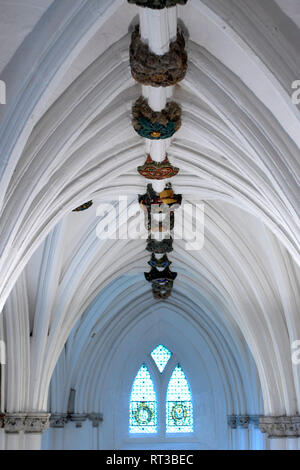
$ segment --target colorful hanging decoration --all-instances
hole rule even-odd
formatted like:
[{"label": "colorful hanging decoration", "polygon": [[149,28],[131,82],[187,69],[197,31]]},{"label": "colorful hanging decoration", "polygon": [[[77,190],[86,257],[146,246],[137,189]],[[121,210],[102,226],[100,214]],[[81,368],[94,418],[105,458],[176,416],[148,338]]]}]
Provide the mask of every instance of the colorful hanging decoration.
[{"label": "colorful hanging decoration", "polygon": [[[160,206],[163,205],[167,205],[171,208],[176,203],[176,208],[180,206],[182,202],[182,195],[174,194],[171,183],[167,183],[164,190],[158,193],[154,190],[150,182],[147,186],[147,192],[143,195],[139,195],[138,200],[143,209],[146,207],[147,209],[151,209],[151,206],[156,205]],[[163,208],[159,210],[163,211]]]},{"label": "colorful hanging decoration", "polygon": [[162,240],[157,240],[151,237],[151,234],[148,238],[147,243],[146,250],[152,253],[159,254],[164,254],[169,253],[173,251],[173,239],[170,235],[170,238],[165,238]]},{"label": "colorful hanging decoration", "polygon": [[146,99],[142,97],[140,97],[133,106],[132,111],[132,121],[134,129],[140,136],[148,139],[155,140],[170,138],[181,127],[181,109],[177,103],[173,102],[169,102],[163,110],[159,112],[155,112],[150,108]]},{"label": "colorful hanging decoration", "polygon": [[164,284],[162,284],[152,283],[152,292],[155,299],[160,300],[165,300],[169,298],[172,292],[173,285],[173,281],[168,281]]},{"label": "colorful hanging decoration", "polygon": [[147,184],[147,193],[139,197],[139,202],[145,214],[145,226],[148,231],[157,232],[168,232],[174,229],[174,224],[175,220],[174,215],[174,210],[181,206],[182,199],[182,195],[175,195],[170,183],[168,183],[162,192],[158,193],[153,190],[152,184]]},{"label": "colorful hanging decoration", "polygon": [[168,268],[172,263],[168,258],[166,254],[161,258],[156,258],[154,253],[152,253],[152,256],[149,262],[148,263],[151,267],[158,268]]},{"label": "colorful hanging decoration", "polygon": [[134,4],[141,7],[145,7],[153,9],[160,9],[172,7],[178,5],[184,5],[186,4],[188,0],[128,0],[129,3]]},{"label": "colorful hanging decoration", "polygon": [[178,29],[177,39],[170,44],[170,49],[166,54],[160,55],[156,55],[150,51],[148,45],[142,42],[140,37],[139,26],[136,26],[135,30],[132,35],[130,49],[130,58],[131,72],[134,79],[140,84],[157,87],[163,87],[175,85],[182,80],[185,76],[187,68],[187,54],[185,50],[185,42],[183,34]]},{"label": "colorful hanging decoration", "polygon": [[170,281],[174,281],[177,277],[177,273],[173,272],[170,271],[169,268],[165,268],[163,271],[159,271],[157,268],[153,267],[149,273],[144,273],[145,277],[148,282],[152,282],[163,285]]},{"label": "colorful hanging decoration", "polygon": [[73,212],[80,212],[84,211],[88,209],[93,205],[93,201],[89,201],[81,205],[72,211]]},{"label": "colorful hanging decoration", "polygon": [[150,272],[145,274],[145,279],[152,284],[152,290],[154,297],[160,299],[169,297],[173,286],[173,283],[177,276],[177,273],[171,271],[167,268],[160,272],[157,268],[152,268]]},{"label": "colorful hanging decoration", "polygon": [[[151,253],[151,258],[148,263],[151,268],[150,272],[144,274],[146,279],[152,286],[152,292],[155,299],[160,300],[168,299],[171,294],[173,285],[178,274],[170,270],[171,261],[169,261],[167,254],[173,251],[173,240],[172,236],[175,222],[175,211],[182,204],[182,196],[174,193],[171,183],[167,182],[163,191],[157,193],[149,182],[146,193],[138,196],[139,203],[145,215],[145,226],[149,233],[147,241],[146,250]],[[178,28],[176,40],[169,44],[169,49],[167,53],[160,55],[153,53],[147,44],[142,42],[139,25],[132,34],[130,49],[130,62],[132,77],[141,85],[153,87],[172,87],[184,79],[187,69],[187,54],[185,48],[185,40],[182,33]],[[173,101],[167,103],[164,109],[160,111],[155,111],[150,107],[146,98],[142,96],[132,106],[132,123],[135,130],[141,137],[156,141],[170,138],[181,128],[181,107]],[[137,168],[139,174],[149,180],[160,181],[177,175],[180,170],[170,163],[167,155],[163,156],[164,146],[154,142],[150,144],[151,151],[154,149],[164,161],[154,161],[148,153],[145,163]],[[127,0],[138,6],[157,10],[186,4],[188,0]],[[182,413],[182,408],[176,408],[176,414]],[[152,90],[149,96],[154,97],[156,92]],[[144,415],[149,419],[150,413]]]},{"label": "colorful hanging decoration", "polygon": [[177,175],[180,169],[175,167],[169,162],[168,156],[161,162],[157,162],[153,161],[150,155],[148,155],[144,165],[138,167],[137,169],[140,175],[144,176],[147,179],[161,180],[165,179],[170,178]]}]

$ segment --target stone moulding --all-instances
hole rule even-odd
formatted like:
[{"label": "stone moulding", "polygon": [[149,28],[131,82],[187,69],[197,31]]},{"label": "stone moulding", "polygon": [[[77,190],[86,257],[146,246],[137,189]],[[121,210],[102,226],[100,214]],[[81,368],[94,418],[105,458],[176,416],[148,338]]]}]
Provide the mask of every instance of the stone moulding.
[{"label": "stone moulding", "polygon": [[167,179],[177,175],[179,171],[179,168],[173,166],[169,161],[168,156],[161,162],[157,162],[153,161],[150,155],[148,155],[144,165],[138,167],[137,169],[140,175],[150,180],[152,179],[159,180]]},{"label": "stone moulding", "polygon": [[69,422],[74,422],[76,428],[82,428],[82,423],[88,419],[92,422],[93,427],[98,427],[99,423],[103,421],[103,414],[101,413],[91,412],[93,413],[56,413],[51,415],[50,422],[50,426],[54,428],[64,428],[65,424]]},{"label": "stone moulding", "polygon": [[259,427],[262,433],[267,433],[268,438],[300,438],[300,415],[296,415],[294,416],[264,416],[260,417],[259,422]]},{"label": "stone moulding", "polygon": [[187,69],[187,54],[185,50],[185,41],[182,32],[178,29],[177,38],[171,45],[168,53],[161,55],[156,55],[150,51],[148,45],[143,43],[140,38],[139,25],[132,34],[130,49],[130,63],[132,76],[139,84],[156,87],[163,87],[172,86],[184,79]]},{"label": "stone moulding", "polygon": [[177,5],[184,5],[186,4],[188,0],[128,0],[128,3],[132,4],[136,4],[137,6],[150,8],[153,9],[161,9],[166,8],[173,7]]},{"label": "stone moulding", "polygon": [[181,109],[177,103],[173,102],[169,102],[163,110],[159,112],[156,112],[151,109],[146,99],[142,97],[140,97],[133,106],[132,111],[132,123],[135,130],[140,136],[152,140],[156,140],[170,138],[181,126]]}]

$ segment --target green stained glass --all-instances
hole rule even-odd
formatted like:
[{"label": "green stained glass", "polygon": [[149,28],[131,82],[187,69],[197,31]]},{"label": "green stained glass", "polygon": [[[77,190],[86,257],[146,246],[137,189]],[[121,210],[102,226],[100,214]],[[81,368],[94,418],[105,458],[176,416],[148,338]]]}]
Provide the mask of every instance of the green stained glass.
[{"label": "green stained glass", "polygon": [[129,429],[130,433],[153,433],[157,432],[157,407],[156,396],[153,383],[149,372],[145,364],[143,364],[136,375],[131,392],[130,407],[130,422]]},{"label": "green stained glass", "polygon": [[166,431],[169,433],[188,433],[193,432],[193,409],[191,391],[185,375],[179,363],[175,368],[170,379],[167,392],[166,411]]},{"label": "green stained glass", "polygon": [[162,373],[166,366],[172,354],[169,350],[162,345],[159,345],[152,351],[151,355],[160,372]]}]

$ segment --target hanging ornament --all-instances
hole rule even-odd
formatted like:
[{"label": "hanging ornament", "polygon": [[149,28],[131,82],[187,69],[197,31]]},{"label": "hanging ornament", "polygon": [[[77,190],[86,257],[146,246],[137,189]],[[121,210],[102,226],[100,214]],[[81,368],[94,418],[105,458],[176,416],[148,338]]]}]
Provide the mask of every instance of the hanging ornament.
[{"label": "hanging ornament", "polygon": [[133,106],[132,113],[133,118],[132,121],[135,131],[142,137],[152,140],[156,140],[169,138],[181,127],[181,109],[177,103],[173,102],[169,102],[163,110],[159,112],[155,112],[150,108],[146,99],[142,97],[140,97]]},{"label": "hanging ornament", "polygon": [[186,4],[188,0],[128,0],[128,2],[132,4],[136,4],[137,6],[149,8],[154,9],[161,9],[166,8],[173,7],[177,5],[184,5]]},{"label": "hanging ornament", "polygon": [[166,254],[161,258],[157,259],[154,254],[153,252],[150,260],[148,263],[151,267],[160,268],[168,268],[172,263],[168,258]]},{"label": "hanging ornament", "polygon": [[146,250],[153,253],[158,254],[164,254],[169,253],[173,251],[173,239],[172,237],[168,238],[164,238],[163,240],[159,240],[153,239],[150,235],[147,241],[147,243]]},{"label": "hanging ornament", "polygon": [[148,45],[142,42],[139,30],[139,26],[136,26],[135,30],[132,35],[130,49],[130,58],[131,72],[134,79],[140,84],[155,87],[165,87],[175,85],[182,80],[185,76],[187,68],[187,54],[185,50],[185,42],[183,34],[178,30],[176,40],[170,44],[170,49],[166,54],[160,55],[156,55],[150,51]]},{"label": "hanging ornament", "polygon": [[81,205],[72,211],[73,212],[81,212],[86,210],[92,206],[93,205],[93,201],[89,201]]},{"label": "hanging ornament", "polygon": [[144,165],[138,167],[137,169],[140,175],[144,176],[147,179],[163,180],[164,179],[170,178],[177,175],[180,169],[175,167],[169,162],[167,155],[162,162],[157,162],[153,161],[150,155],[148,155]]}]

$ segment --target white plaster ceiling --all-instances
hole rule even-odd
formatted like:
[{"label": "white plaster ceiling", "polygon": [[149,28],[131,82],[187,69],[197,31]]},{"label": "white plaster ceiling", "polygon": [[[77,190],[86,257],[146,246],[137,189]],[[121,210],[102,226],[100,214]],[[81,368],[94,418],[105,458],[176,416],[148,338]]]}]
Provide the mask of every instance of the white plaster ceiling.
[{"label": "white plaster ceiling", "polygon": [[41,17],[50,6],[54,0],[0,0],[0,44],[2,45],[0,49],[0,73],[8,63],[18,48],[22,43],[28,34],[30,34]]}]

